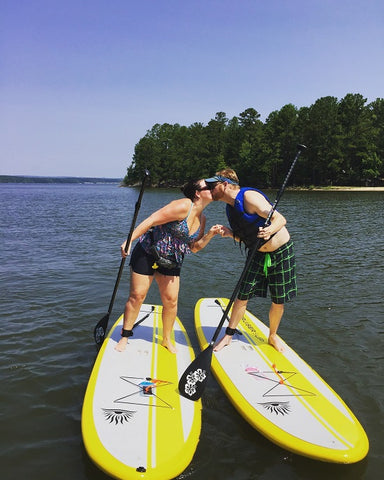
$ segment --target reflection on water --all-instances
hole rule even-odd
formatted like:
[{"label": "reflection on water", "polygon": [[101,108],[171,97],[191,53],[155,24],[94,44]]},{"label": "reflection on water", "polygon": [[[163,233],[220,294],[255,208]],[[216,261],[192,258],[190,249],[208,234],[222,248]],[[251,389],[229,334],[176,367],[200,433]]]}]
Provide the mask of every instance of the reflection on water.
[{"label": "reflection on water", "polygon": [[[1,228],[0,233],[1,314],[2,320],[0,368],[2,429],[1,441],[2,478],[9,480],[27,477],[32,480],[103,479],[109,478],[91,464],[83,449],[80,428],[81,407],[86,386],[96,353],[92,335],[93,327],[107,310],[120,263],[119,246],[127,235],[138,191],[103,185],[0,185]],[[299,295],[286,309],[279,333],[346,401],[366,429],[372,447],[367,459],[357,465],[344,466],[324,464],[296,456],[278,448],[261,436],[238,415],[212,377],[203,397],[203,425],[201,439],[193,461],[180,478],[233,480],[252,479],[321,479],[325,477],[343,479],[377,479],[384,465],[382,449],[384,408],[382,371],[383,363],[382,347],[384,310],[382,299],[384,252],[382,231],[384,194],[367,192],[285,192],[278,209],[287,217],[289,230],[295,242],[298,267]],[[187,258],[183,267],[179,308],[179,315],[189,333],[194,347],[198,349],[193,327],[193,307],[200,297],[230,297],[246,258],[230,240],[215,237],[205,250]],[[161,191],[152,189],[145,192],[138,221],[180,194],[177,190]],[[110,323],[121,313],[128,291],[128,268],[121,282]],[[224,203],[214,203],[207,208],[208,225],[225,222]],[[266,323],[270,300],[253,300],[248,308]],[[160,303],[157,290],[153,287],[148,298],[149,303]]]}]

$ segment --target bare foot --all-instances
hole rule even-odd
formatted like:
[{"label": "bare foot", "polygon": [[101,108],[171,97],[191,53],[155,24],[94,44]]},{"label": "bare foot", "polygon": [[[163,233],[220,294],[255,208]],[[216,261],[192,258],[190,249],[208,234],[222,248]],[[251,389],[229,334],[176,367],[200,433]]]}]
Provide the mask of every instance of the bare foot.
[{"label": "bare foot", "polygon": [[163,339],[162,346],[164,347],[171,353],[175,354],[177,353],[177,349],[176,348],[170,341],[164,340]]},{"label": "bare foot", "polygon": [[270,335],[268,340],[269,344],[275,348],[278,352],[282,352],[284,351],[284,347],[281,342],[278,338],[276,334],[271,334],[273,335]]},{"label": "bare foot", "polygon": [[233,336],[228,335],[224,335],[224,337],[215,345],[213,350],[216,352],[227,346],[231,343],[232,337]]},{"label": "bare foot", "polygon": [[116,351],[123,352],[125,350],[128,343],[128,338],[126,337],[122,337],[118,343],[116,344],[115,349]]}]

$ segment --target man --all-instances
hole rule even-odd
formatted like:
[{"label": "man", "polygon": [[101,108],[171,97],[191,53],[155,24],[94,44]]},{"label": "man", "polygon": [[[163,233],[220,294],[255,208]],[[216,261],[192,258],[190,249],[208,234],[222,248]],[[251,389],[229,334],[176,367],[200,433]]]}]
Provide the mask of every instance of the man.
[{"label": "man", "polygon": [[218,351],[230,344],[233,335],[238,324],[244,315],[249,298],[255,296],[266,297],[268,286],[270,291],[272,301],[269,313],[269,342],[279,353],[284,350],[282,343],[277,335],[277,330],[284,312],[284,303],[295,297],[297,292],[295,262],[293,244],[286,226],[286,218],[275,210],[268,226],[264,227],[265,221],[271,209],[271,204],[265,194],[259,190],[252,188],[240,188],[238,177],[233,169],[225,169],[218,172],[214,177],[204,180],[210,189],[213,200],[227,203],[226,210],[231,229],[222,226],[222,237],[232,237],[237,241],[243,242],[250,252],[257,241],[262,242],[255,255],[241,284],[237,298],[233,305],[231,317],[225,335],[215,344],[214,351]]}]

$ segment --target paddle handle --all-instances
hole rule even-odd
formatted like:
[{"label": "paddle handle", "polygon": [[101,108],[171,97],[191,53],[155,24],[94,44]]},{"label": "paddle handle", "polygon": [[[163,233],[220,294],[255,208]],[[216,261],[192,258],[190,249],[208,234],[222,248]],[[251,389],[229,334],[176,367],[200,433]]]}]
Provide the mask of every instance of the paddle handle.
[{"label": "paddle handle", "polygon": [[[229,302],[224,312],[220,322],[218,326],[213,335],[210,345],[213,345],[217,339],[218,336],[233,304],[236,298],[243,280],[254,257],[258,249],[260,248],[264,241],[263,239],[259,238],[254,245],[251,250],[248,256],[244,267],[240,277],[233,292]],[[304,145],[300,144],[297,147],[297,152],[295,157],[291,165],[283,183],[278,193],[270,211],[264,223],[264,227],[268,226],[272,216],[275,211],[288,182],[297,161],[302,151],[308,148]]]},{"label": "paddle handle", "polygon": [[[130,230],[128,234],[126,244],[124,249],[125,253],[127,253],[132,237],[141,203],[145,187],[145,183],[150,174],[148,170],[145,170],[144,176],[141,185],[140,193],[136,202],[135,207],[134,215],[132,220]],[[108,310],[108,315],[111,314],[116,295],[124,267],[126,257],[123,257],[120,264],[119,270],[110,302]]]}]

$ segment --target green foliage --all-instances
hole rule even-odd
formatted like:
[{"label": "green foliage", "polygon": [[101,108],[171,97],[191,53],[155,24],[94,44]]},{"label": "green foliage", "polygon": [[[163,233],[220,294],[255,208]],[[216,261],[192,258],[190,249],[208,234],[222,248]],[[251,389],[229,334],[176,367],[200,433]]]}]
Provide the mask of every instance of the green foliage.
[{"label": "green foliage", "polygon": [[151,184],[161,186],[179,186],[191,178],[202,178],[213,175],[217,170],[227,167],[235,168],[242,185],[276,188],[280,186],[294,157],[298,143],[305,143],[308,148],[295,169],[294,184],[298,186],[364,185],[379,185],[384,180],[384,99],[378,99],[367,105],[367,101],[361,94],[348,94],[340,100],[333,96],[322,97],[309,107],[298,108],[291,104],[284,105],[279,111],[271,112],[263,124],[259,113],[253,108],[249,108],[229,120],[224,112],[219,112],[205,125],[196,122],[188,127],[177,124],[155,124],[136,145],[132,163],[128,168],[123,183],[129,185],[140,183],[145,168],[151,172]]}]

